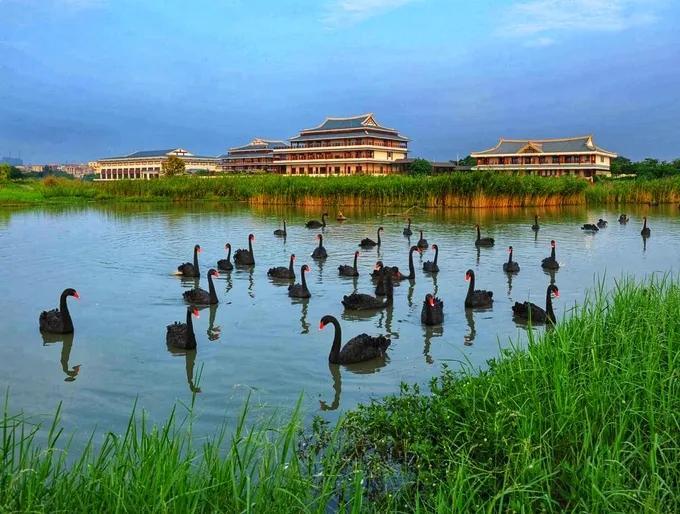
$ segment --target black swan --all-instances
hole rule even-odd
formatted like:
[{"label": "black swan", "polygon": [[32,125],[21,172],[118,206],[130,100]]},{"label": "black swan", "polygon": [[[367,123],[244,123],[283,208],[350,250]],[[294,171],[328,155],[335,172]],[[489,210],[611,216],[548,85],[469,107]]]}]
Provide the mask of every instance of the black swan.
[{"label": "black swan", "polygon": [[555,325],[556,319],[553,309],[552,298],[559,298],[559,291],[556,285],[550,284],[547,289],[546,296],[546,308],[545,310],[531,302],[515,302],[512,308],[513,316],[519,319],[530,321],[535,324],[539,324],[549,322]]},{"label": "black swan", "polygon": [[624,224],[628,223],[629,219],[629,217],[625,214],[621,214],[618,219],[618,220],[620,224]]},{"label": "black swan", "polygon": [[338,267],[339,275],[347,277],[355,277],[359,276],[357,265],[358,258],[360,252],[356,251],[354,255],[354,259],[353,266],[347,265],[341,265]]},{"label": "black swan", "polygon": [[601,218],[599,220],[598,218],[597,224],[596,224],[598,228],[606,228],[608,224],[609,223],[605,220]]},{"label": "black swan", "polygon": [[194,247],[193,259],[193,263],[184,263],[178,266],[177,270],[180,275],[187,277],[200,277],[200,273],[198,261],[198,255],[201,251],[200,245],[196,244]]},{"label": "black swan", "polygon": [[383,261],[377,261],[371,274],[371,279],[374,281],[382,281],[383,271],[383,267],[385,271],[391,270],[393,279],[394,280],[400,281],[403,277],[399,270],[398,266],[389,267],[391,266],[384,266]]},{"label": "black swan", "polygon": [[287,231],[286,222],[287,221],[283,220],[283,229],[278,229],[274,230],[273,234],[277,236],[281,236],[285,237],[287,235]]},{"label": "black swan", "polygon": [[341,349],[341,328],[340,324],[336,318],[327,314],[320,320],[320,330],[324,329],[326,325],[331,324],[335,327],[335,333],[333,343],[329,356],[329,362],[332,364],[351,364],[371,360],[377,358],[384,357],[387,349],[391,343],[390,339],[384,336],[371,337],[364,333],[350,339]]},{"label": "black swan", "polygon": [[372,295],[357,293],[353,293],[350,295],[344,296],[341,302],[346,309],[351,310],[372,310],[385,308],[393,304],[393,286],[392,275],[385,271],[383,278],[386,296],[385,300]]},{"label": "black swan", "polygon": [[422,253],[422,249],[416,246],[412,246],[409,250],[409,257],[408,261],[409,271],[409,275],[404,275],[399,272],[398,267],[386,267],[385,270],[391,269],[392,271],[391,275],[393,280],[399,281],[405,279],[412,281],[416,280],[415,279],[415,268],[413,260],[413,255],[415,252]]},{"label": "black swan", "polygon": [[288,293],[289,297],[296,298],[310,298],[311,294],[307,287],[305,273],[310,270],[309,266],[306,264],[301,267],[301,284],[296,284],[290,285],[288,289]]},{"label": "black swan", "polygon": [[316,220],[311,220],[309,221],[305,224],[306,228],[313,229],[326,227],[326,223],[325,219],[328,215],[328,213],[324,211],[321,218],[321,222],[320,222]]},{"label": "black swan", "polygon": [[423,265],[423,271],[431,273],[439,273],[439,268],[437,263],[438,259],[438,254],[439,250],[437,244],[432,244],[432,248],[435,252],[435,256],[433,261],[426,261]]},{"label": "black swan", "polygon": [[227,251],[227,255],[226,259],[222,259],[218,260],[217,264],[217,268],[222,271],[229,271],[233,270],[233,265],[231,261],[231,254],[232,248],[230,243],[225,243],[225,250]]},{"label": "black swan", "polygon": [[322,259],[326,259],[328,256],[326,250],[323,245],[323,238],[322,234],[317,234],[317,238],[319,241],[319,247],[315,248],[312,254],[312,258],[317,260]]},{"label": "black swan", "polygon": [[481,236],[480,227],[477,223],[476,228],[477,234],[477,238],[475,242],[475,245],[479,247],[489,247],[494,246],[495,242],[494,238],[488,237],[482,238]]},{"label": "black swan", "polygon": [[381,232],[384,230],[383,227],[379,227],[377,231],[377,242],[369,238],[363,238],[359,244],[360,247],[365,248],[372,248],[376,246],[380,247],[381,245]]},{"label": "black swan", "polygon": [[207,278],[209,287],[209,292],[199,287],[190,290],[183,293],[183,298],[189,303],[195,305],[216,305],[219,301],[215,289],[213,281],[213,277],[219,277],[218,272],[214,269],[210,269],[207,274]]},{"label": "black swan", "polygon": [[551,254],[549,257],[542,259],[542,266],[544,269],[555,270],[559,269],[559,264],[556,258],[556,242],[552,239],[550,243],[551,245]]},{"label": "black swan", "polygon": [[420,237],[417,243],[417,247],[423,249],[427,248],[429,246],[428,241],[424,238],[422,229],[421,231],[420,229]]},{"label": "black swan", "polygon": [[520,267],[518,263],[512,260],[513,256],[513,247],[509,245],[508,252],[509,254],[508,261],[503,264],[503,271],[507,273],[517,273],[520,271]]},{"label": "black swan", "polygon": [[594,224],[587,223],[582,225],[581,229],[585,231],[592,232],[597,232],[599,231],[599,227],[595,224]]},{"label": "black swan", "polygon": [[428,293],[425,298],[421,314],[421,322],[426,325],[432,326],[433,325],[442,325],[444,316],[443,311],[443,301]]},{"label": "black swan", "polygon": [[538,215],[535,215],[534,222],[534,223],[531,227],[532,230],[535,231],[539,231],[540,229],[539,223],[538,220],[539,219]]},{"label": "black swan", "polygon": [[249,266],[255,265],[255,262],[252,244],[256,237],[252,234],[249,234],[248,239],[248,249],[238,249],[234,254],[234,262],[236,265]]},{"label": "black swan", "polygon": [[198,318],[199,316],[199,312],[197,308],[189,306],[187,309],[186,323],[177,322],[167,326],[166,339],[166,344],[174,348],[189,350],[196,349],[197,345],[192,322],[192,315]]},{"label": "black swan", "polygon": [[403,230],[403,235],[406,236],[410,236],[412,235],[411,222],[412,222],[411,218],[407,218],[407,221],[408,225]]},{"label": "black swan", "polygon": [[651,234],[651,230],[647,225],[647,218],[646,216],[642,219],[644,220],[643,227],[641,231],[641,235],[644,237],[649,237]]},{"label": "black swan", "polygon": [[475,275],[473,270],[469,269],[466,273],[465,277],[468,282],[469,280],[469,286],[465,301],[465,308],[484,308],[491,307],[493,303],[493,292],[484,290],[475,290]]},{"label": "black swan", "polygon": [[74,332],[73,322],[68,309],[67,300],[69,296],[79,299],[79,295],[75,289],[67,288],[61,294],[59,308],[41,312],[39,319],[39,327],[42,332],[61,334],[69,334]]},{"label": "black swan", "polygon": [[273,278],[292,280],[295,280],[294,263],[296,258],[295,254],[291,254],[288,267],[281,266],[277,267],[270,268],[267,273],[267,275]]}]

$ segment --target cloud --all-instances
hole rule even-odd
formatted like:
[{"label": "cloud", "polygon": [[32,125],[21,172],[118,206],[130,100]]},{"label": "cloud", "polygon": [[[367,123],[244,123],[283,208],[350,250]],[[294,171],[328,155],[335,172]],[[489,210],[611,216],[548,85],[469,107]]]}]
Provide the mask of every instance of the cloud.
[{"label": "cloud", "polygon": [[558,34],[581,32],[619,32],[638,26],[651,24],[658,20],[657,10],[659,6],[659,0],[523,0],[516,3],[503,12],[500,34],[513,37],[534,37],[528,45],[533,46],[546,46],[555,42],[553,37]]},{"label": "cloud", "polygon": [[333,0],[328,7],[323,20],[328,26],[334,27],[359,23],[373,17],[378,16],[419,0]]},{"label": "cloud", "polygon": [[555,39],[546,36],[543,36],[533,39],[527,41],[524,46],[537,48],[544,47],[552,46],[556,43]]}]

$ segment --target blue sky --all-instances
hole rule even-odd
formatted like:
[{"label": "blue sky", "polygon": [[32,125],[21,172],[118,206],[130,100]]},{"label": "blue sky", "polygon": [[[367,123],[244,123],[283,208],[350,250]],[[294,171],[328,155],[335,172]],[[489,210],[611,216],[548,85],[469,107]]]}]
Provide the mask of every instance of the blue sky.
[{"label": "blue sky", "polygon": [[180,146],[197,153],[214,155],[258,137],[285,139],[321,122],[325,116],[344,116],[373,111],[378,121],[411,137],[412,155],[446,160],[494,145],[498,137],[557,137],[593,133],[599,145],[636,159],[652,156],[664,159],[680,158],[680,5],[673,0],[303,0],[293,2],[251,0],[0,0],[0,155],[20,153],[26,162],[82,161],[139,150]]}]

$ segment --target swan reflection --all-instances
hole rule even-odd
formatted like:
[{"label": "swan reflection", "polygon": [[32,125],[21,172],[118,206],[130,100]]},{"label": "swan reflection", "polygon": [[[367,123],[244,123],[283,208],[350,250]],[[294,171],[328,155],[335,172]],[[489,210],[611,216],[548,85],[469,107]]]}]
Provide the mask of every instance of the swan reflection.
[{"label": "swan reflection", "polygon": [[471,346],[475,339],[476,335],[475,322],[473,313],[473,309],[466,308],[465,311],[466,322],[470,331],[464,337],[464,346]]},{"label": "swan reflection", "polygon": [[433,364],[434,361],[430,353],[431,343],[433,338],[438,338],[443,336],[443,325],[436,326],[423,326],[424,334],[424,343],[423,354],[425,358],[425,362],[428,364]]},{"label": "swan reflection", "polygon": [[185,357],[185,370],[187,383],[191,392],[195,394],[202,392],[201,388],[196,385],[194,379],[194,372],[197,350],[184,350],[173,348],[168,345],[168,352],[174,357]]},{"label": "swan reflection", "polygon": [[69,363],[74,337],[74,333],[64,334],[42,333],[43,346],[49,346],[61,342],[62,346],[60,356],[60,362],[62,370],[66,376],[64,380],[66,382],[71,382],[75,381],[81,367],[80,364],[70,367]]},{"label": "swan reflection", "polygon": [[512,288],[512,283],[514,274],[512,273],[506,273],[508,289],[507,290],[507,295],[510,299],[511,296]]},{"label": "swan reflection", "polygon": [[386,354],[385,356],[368,361],[347,365],[342,365],[329,363],[328,365],[332,381],[332,385],[334,392],[333,401],[329,404],[323,400],[319,401],[321,411],[333,411],[339,409],[342,390],[342,383],[341,366],[347,372],[360,375],[372,374],[377,372],[389,363],[389,358]]}]

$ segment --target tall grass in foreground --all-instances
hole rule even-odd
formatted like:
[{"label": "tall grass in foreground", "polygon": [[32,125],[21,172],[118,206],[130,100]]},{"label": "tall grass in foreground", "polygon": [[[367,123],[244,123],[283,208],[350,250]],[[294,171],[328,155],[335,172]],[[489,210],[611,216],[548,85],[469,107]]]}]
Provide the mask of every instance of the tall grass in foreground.
[{"label": "tall grass in foreground", "polygon": [[280,425],[274,419],[248,426],[246,411],[236,427],[224,427],[210,440],[192,440],[190,423],[171,419],[161,427],[146,425],[143,418],[133,416],[124,435],[107,434],[102,445],[91,444],[84,452],[69,456],[56,423],[50,428],[47,446],[37,444],[35,428],[20,417],[3,416],[0,464],[0,511],[248,512],[544,512],[680,512],[680,284],[664,278],[639,285],[624,281],[609,295],[600,290],[551,331],[530,342],[527,348],[507,351],[484,371],[455,374],[449,370],[431,382],[428,394],[404,385],[400,393],[361,407],[347,414],[332,432],[316,421],[314,431],[299,434],[299,408],[288,424]]}]

